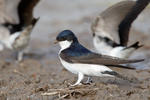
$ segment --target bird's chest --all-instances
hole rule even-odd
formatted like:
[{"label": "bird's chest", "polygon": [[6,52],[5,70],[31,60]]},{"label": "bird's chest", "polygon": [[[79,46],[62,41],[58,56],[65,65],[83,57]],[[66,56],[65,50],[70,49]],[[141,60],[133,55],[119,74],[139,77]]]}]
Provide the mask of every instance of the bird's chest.
[{"label": "bird's chest", "polygon": [[101,41],[97,38],[95,37],[93,40],[94,45],[98,53],[102,53],[103,54],[108,55],[112,48],[111,46],[107,45],[107,43],[105,43],[105,42],[101,40]]},{"label": "bird's chest", "polygon": [[75,68],[74,64],[69,63],[65,61],[59,57],[60,60],[63,66],[69,71],[75,74],[79,73],[78,72],[76,69],[76,66]]},{"label": "bird's chest", "polygon": [[26,35],[20,35],[20,36],[16,38],[13,44],[12,43],[13,48],[19,50],[17,49],[21,50],[19,49],[23,49],[29,44],[30,38],[30,36]]},{"label": "bird's chest", "polygon": [[13,46],[12,45],[16,39],[20,34],[18,31],[17,33],[10,35],[6,37],[2,40],[1,40],[5,47],[11,49],[13,49]]}]

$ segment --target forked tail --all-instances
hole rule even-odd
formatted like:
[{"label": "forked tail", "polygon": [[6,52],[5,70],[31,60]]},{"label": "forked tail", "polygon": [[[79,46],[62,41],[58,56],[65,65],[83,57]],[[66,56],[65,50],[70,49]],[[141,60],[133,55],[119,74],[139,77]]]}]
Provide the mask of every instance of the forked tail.
[{"label": "forked tail", "polygon": [[131,45],[124,49],[134,48],[137,49],[143,46],[144,45],[140,45],[138,40],[137,42]]},{"label": "forked tail", "polygon": [[123,76],[118,73],[114,71],[106,71],[103,73],[107,74],[112,75],[118,78],[129,81],[129,82],[133,82],[138,81],[134,79],[130,79],[127,77]]}]

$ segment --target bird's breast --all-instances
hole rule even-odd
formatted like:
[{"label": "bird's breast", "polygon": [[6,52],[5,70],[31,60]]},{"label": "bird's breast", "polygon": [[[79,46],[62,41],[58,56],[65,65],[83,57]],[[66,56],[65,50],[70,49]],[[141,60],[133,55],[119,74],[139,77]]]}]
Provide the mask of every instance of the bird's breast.
[{"label": "bird's breast", "polygon": [[20,36],[16,38],[12,45],[14,49],[19,50],[26,48],[28,46],[30,39],[30,35],[25,35],[21,34]]},{"label": "bird's breast", "polygon": [[106,45],[108,44],[103,41],[100,41],[99,38],[95,37],[93,39],[93,43],[95,48],[97,52],[103,54],[108,55],[109,53],[112,49],[112,47],[108,45]]}]

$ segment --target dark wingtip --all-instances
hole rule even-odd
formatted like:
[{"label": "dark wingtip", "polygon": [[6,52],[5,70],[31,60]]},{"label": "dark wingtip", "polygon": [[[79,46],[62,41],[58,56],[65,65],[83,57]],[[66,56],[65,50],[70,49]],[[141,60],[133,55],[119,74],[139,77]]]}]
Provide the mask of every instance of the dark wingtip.
[{"label": "dark wingtip", "polygon": [[135,59],[130,62],[135,63],[136,63],[144,61],[146,59]]},{"label": "dark wingtip", "polygon": [[126,69],[135,70],[136,68],[128,66],[120,65],[106,65],[108,66],[120,68]]},{"label": "dark wingtip", "polygon": [[139,59],[138,62],[141,62],[145,60],[146,59]]}]

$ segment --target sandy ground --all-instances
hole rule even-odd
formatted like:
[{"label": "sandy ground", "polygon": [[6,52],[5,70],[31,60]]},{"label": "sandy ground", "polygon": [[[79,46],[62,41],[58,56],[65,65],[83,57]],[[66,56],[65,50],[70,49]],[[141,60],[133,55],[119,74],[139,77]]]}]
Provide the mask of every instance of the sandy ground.
[{"label": "sandy ground", "polygon": [[149,42],[150,44],[150,22],[149,18],[150,16],[149,7],[141,14],[133,25],[130,36],[130,40],[129,44],[134,42],[139,41],[145,46],[137,51],[130,57],[133,58],[145,58],[145,61],[137,64],[133,64],[132,66],[137,68],[137,70],[117,69],[113,69],[121,74],[129,78],[132,82],[116,78],[107,78],[93,77],[94,84],[88,85],[83,85],[75,87],[70,87],[69,85],[74,83],[77,79],[77,76],[65,70],[61,64],[57,56],[58,52],[60,48],[58,45],[54,45],[53,42],[55,38],[59,32],[65,29],[71,29],[79,37],[79,41],[85,46],[90,49],[93,50],[92,38],[90,27],[91,23],[98,14],[108,6],[119,1],[115,0],[108,0],[104,2],[103,0],[55,0],[42,0],[35,9],[35,16],[38,17],[40,16],[40,20],[32,33],[32,39],[29,46],[28,50],[28,54],[25,55],[24,59],[21,63],[15,62],[15,55],[13,51],[6,50],[0,53],[0,100],[56,100],[60,99],[64,100],[68,99],[75,100],[121,100],[150,100],[150,53],[149,51],[150,47]]}]

